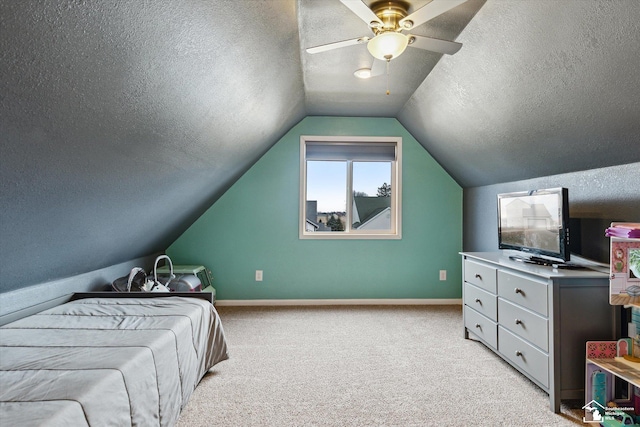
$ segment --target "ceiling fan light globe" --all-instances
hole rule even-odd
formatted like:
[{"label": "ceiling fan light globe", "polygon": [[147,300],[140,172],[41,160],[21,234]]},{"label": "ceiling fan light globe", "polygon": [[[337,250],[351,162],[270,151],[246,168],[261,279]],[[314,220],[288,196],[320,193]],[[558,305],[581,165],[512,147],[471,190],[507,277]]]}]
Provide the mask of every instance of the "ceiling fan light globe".
[{"label": "ceiling fan light globe", "polygon": [[394,32],[386,32],[377,35],[367,43],[367,47],[372,56],[381,60],[389,60],[397,57],[404,52],[408,44],[408,37],[400,33]]}]

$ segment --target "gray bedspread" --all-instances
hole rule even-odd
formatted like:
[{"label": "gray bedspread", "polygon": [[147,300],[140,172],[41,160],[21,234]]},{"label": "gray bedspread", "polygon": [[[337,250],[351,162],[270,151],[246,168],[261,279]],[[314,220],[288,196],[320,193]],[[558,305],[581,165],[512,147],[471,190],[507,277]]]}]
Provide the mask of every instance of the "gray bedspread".
[{"label": "gray bedspread", "polygon": [[38,425],[65,426],[173,426],[199,381],[213,365],[228,358],[226,341],[218,314],[209,302],[194,298],[171,297],[167,298],[93,298],[74,301],[0,327],[0,424],[27,426]]}]

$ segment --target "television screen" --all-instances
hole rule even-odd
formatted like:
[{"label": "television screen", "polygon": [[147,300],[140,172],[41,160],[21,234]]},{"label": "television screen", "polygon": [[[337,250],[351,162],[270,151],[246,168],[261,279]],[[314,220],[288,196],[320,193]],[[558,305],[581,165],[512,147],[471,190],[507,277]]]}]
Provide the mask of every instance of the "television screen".
[{"label": "television screen", "polygon": [[569,261],[570,253],[568,249],[569,237],[568,191],[565,187],[530,191],[498,194],[498,237],[500,249],[511,249],[521,251],[534,256],[544,256],[565,261]]}]

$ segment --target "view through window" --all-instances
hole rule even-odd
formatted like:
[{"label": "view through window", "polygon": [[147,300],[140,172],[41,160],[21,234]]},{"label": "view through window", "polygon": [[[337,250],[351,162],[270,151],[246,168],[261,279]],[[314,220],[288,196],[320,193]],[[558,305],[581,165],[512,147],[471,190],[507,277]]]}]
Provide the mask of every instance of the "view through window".
[{"label": "view through window", "polygon": [[401,138],[325,137],[303,137],[301,139],[301,201],[301,238],[400,238],[400,185],[399,181]]}]

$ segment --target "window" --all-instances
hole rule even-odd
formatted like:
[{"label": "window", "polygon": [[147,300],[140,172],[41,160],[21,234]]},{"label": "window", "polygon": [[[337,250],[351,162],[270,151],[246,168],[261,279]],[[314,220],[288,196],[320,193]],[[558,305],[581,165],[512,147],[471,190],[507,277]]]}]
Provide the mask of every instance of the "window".
[{"label": "window", "polygon": [[382,239],[401,239],[401,147],[402,139],[398,137],[347,137],[301,136],[300,223],[299,236],[303,239],[365,239],[369,238]]}]

